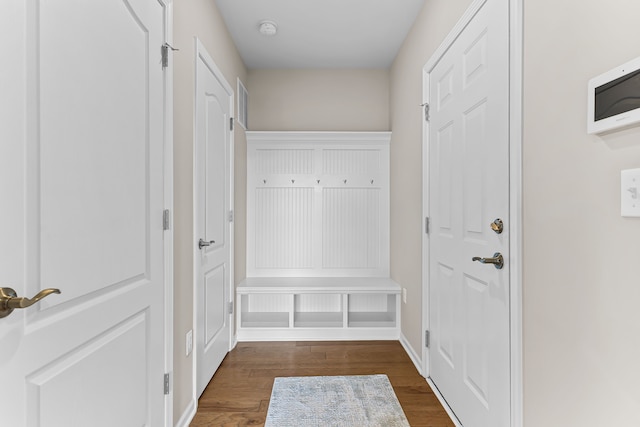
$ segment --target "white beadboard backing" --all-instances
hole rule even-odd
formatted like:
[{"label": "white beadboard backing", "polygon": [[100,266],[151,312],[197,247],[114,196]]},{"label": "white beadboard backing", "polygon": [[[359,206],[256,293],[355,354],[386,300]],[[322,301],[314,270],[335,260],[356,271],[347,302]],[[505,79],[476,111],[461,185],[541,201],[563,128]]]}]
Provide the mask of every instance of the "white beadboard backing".
[{"label": "white beadboard backing", "polygon": [[254,192],[255,196],[255,236],[254,240],[255,258],[255,267],[261,269],[305,269],[313,267],[312,227],[313,217],[313,188],[256,188]]},{"label": "white beadboard backing", "polygon": [[348,308],[349,312],[383,312],[388,310],[388,295],[382,294],[356,294],[352,295],[349,295]]},{"label": "white beadboard backing", "polygon": [[323,192],[323,225],[322,229],[323,257],[323,268],[350,268],[355,269],[378,268],[380,261],[380,189],[338,188],[325,188]]},{"label": "white beadboard backing", "polygon": [[346,174],[353,175],[378,175],[380,168],[380,150],[355,149],[323,149],[323,174],[334,175]]},{"label": "white beadboard backing", "polygon": [[299,294],[295,296],[295,312],[342,312],[342,299],[340,294]]},{"label": "white beadboard backing", "polygon": [[389,277],[389,132],[247,132],[248,157],[247,172],[247,277]]},{"label": "white beadboard backing", "polygon": [[264,294],[260,295],[244,295],[241,297],[246,298],[246,307],[244,307],[246,312],[286,312],[290,310],[290,299],[288,295],[278,294]]},{"label": "white beadboard backing", "polygon": [[314,151],[309,149],[257,149],[255,152],[255,170],[257,174],[271,175],[280,174],[309,174],[313,173],[314,167]]}]

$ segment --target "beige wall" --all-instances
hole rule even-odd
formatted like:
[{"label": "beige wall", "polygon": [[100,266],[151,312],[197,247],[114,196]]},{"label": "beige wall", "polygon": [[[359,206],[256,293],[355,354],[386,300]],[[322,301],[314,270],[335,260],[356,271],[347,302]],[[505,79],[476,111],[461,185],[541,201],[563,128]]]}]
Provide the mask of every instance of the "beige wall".
[{"label": "beige wall", "polygon": [[424,65],[470,4],[472,0],[427,0],[395,60],[391,70],[391,122],[392,132],[391,155],[391,277],[407,290],[407,304],[402,304],[402,332],[418,356],[421,356],[422,322],[422,232],[423,228],[422,207],[422,114],[422,69]]},{"label": "beige wall", "polygon": [[640,2],[627,0],[564,0],[525,1],[524,98],[524,369],[525,426],[628,427],[640,425],[640,252],[640,218],[620,218],[620,170],[640,167],[640,128],[601,137],[586,135],[586,87],[589,79],[640,55],[638,44],[640,37]]},{"label": "beige wall", "polygon": [[288,70],[250,70],[247,89],[249,94],[249,130],[262,131],[389,131],[389,70]]},{"label": "beige wall", "polygon": [[[174,66],[174,232],[175,239],[174,256],[174,375],[173,383],[174,395],[174,423],[182,416],[193,398],[193,383],[192,356],[185,358],[185,333],[193,327],[193,208],[193,142],[194,66],[195,60],[194,37],[198,37],[235,92],[237,76],[246,83],[246,69],[230,37],[214,2],[209,0],[174,1],[174,46],[181,49],[173,54]],[[244,233],[246,173],[246,144],[243,130],[236,125],[235,138],[236,160],[235,166],[236,202],[236,238],[244,240]],[[244,277],[244,252],[236,253],[236,279]]]}]

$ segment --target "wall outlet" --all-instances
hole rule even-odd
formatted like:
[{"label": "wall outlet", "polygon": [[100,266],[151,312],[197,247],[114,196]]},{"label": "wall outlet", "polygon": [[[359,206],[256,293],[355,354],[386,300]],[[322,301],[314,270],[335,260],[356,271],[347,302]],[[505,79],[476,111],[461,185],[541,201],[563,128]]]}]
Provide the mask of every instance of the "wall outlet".
[{"label": "wall outlet", "polygon": [[402,288],[402,295],[403,303],[407,304],[407,290],[406,288]]},{"label": "wall outlet", "polygon": [[186,356],[190,355],[193,349],[193,330],[189,330],[186,334],[186,341],[185,339],[186,345]]}]

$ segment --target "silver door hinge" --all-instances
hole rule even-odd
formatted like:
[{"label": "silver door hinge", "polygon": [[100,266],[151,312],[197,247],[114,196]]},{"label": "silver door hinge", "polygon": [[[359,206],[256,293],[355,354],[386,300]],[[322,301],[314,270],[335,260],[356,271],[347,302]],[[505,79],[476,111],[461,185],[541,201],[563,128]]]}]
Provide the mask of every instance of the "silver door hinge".
[{"label": "silver door hinge", "polygon": [[179,49],[173,47],[167,43],[164,43],[161,47],[161,61],[162,67],[163,69],[168,67],[168,52],[170,48],[173,51],[178,51]]},{"label": "silver door hinge", "polygon": [[234,220],[234,212],[235,211],[231,210],[229,212],[228,220],[229,222],[233,222]]},{"label": "silver door hinge", "polygon": [[163,230],[169,230],[170,228],[170,211],[167,209],[166,208],[163,212]]},{"label": "silver door hinge", "polygon": [[234,312],[234,305],[233,301],[231,301],[228,303],[228,307],[229,315],[232,315]]},{"label": "silver door hinge", "polygon": [[430,334],[429,330],[426,330],[425,333],[425,347],[428,348],[429,348],[430,344]]},{"label": "silver door hinge", "polygon": [[429,122],[430,118],[430,107],[429,103],[424,103],[420,105],[425,108],[424,109],[425,121]]},{"label": "silver door hinge", "polygon": [[428,235],[430,231],[430,221],[429,217],[425,217],[425,233]]},{"label": "silver door hinge", "polygon": [[164,375],[164,395],[169,395],[170,393],[170,375],[171,374],[167,373],[165,374]]},{"label": "silver door hinge", "polygon": [[234,129],[234,120],[232,116],[230,119],[230,131],[233,131]]}]

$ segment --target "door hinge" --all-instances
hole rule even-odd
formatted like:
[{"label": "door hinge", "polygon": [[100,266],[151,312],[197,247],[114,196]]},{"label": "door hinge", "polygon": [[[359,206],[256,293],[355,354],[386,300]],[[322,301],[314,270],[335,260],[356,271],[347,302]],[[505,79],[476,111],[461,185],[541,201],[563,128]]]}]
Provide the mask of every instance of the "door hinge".
[{"label": "door hinge", "polygon": [[229,315],[233,315],[234,311],[234,303],[235,302],[231,301],[228,303],[228,307]]},{"label": "door hinge", "polygon": [[424,108],[425,121],[429,122],[430,120],[430,107],[429,103],[424,103],[420,105]]},{"label": "door hinge", "polygon": [[167,373],[165,374],[164,375],[164,395],[169,395],[170,393],[170,375],[171,374]]},{"label": "door hinge", "polygon": [[234,129],[234,120],[232,116],[230,119],[230,131],[233,131]]},{"label": "door hinge", "polygon": [[234,220],[234,212],[235,211],[231,210],[229,212],[228,220],[229,222],[233,222]]},{"label": "door hinge", "polygon": [[425,332],[425,347],[428,348],[429,348],[430,344],[430,332],[431,331],[427,330]]},{"label": "door hinge", "polygon": [[162,67],[163,69],[168,67],[168,52],[170,48],[173,51],[178,51],[179,49],[173,47],[169,44],[168,43],[164,43],[161,47],[161,61]]},{"label": "door hinge", "polygon": [[163,230],[169,230],[170,228],[170,211],[167,209],[166,208],[163,212]]},{"label": "door hinge", "polygon": [[425,217],[425,233],[428,235],[430,232],[430,221],[429,217]]}]

